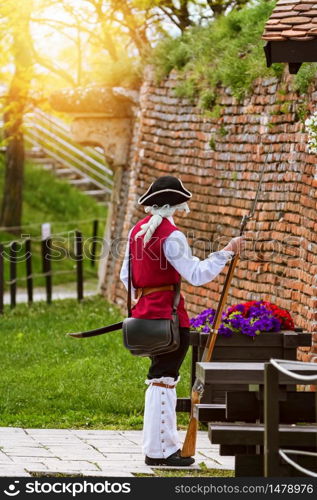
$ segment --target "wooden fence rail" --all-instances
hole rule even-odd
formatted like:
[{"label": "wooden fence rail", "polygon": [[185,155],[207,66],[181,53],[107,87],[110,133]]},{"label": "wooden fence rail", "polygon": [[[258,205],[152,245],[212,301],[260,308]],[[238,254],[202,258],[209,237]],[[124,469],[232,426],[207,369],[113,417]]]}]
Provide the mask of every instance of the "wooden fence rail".
[{"label": "wooden fence rail", "polygon": [[18,242],[14,241],[10,244],[10,263],[9,261],[10,269],[10,298],[11,308],[14,308],[16,306],[16,302],[17,280],[17,265],[16,258],[18,246]]},{"label": "wooden fence rail", "polygon": [[[53,271],[52,266],[53,259],[52,252],[52,236],[41,240],[41,250],[42,272],[38,273],[33,273],[33,256],[34,256],[31,237],[24,239],[22,247],[20,241],[12,241],[8,246],[7,252],[4,244],[0,244],[0,314],[4,313],[5,263],[8,259],[9,282],[10,306],[12,308],[16,307],[17,299],[17,285],[19,281],[26,281],[27,301],[29,305],[33,303],[34,297],[34,278],[40,277],[44,277],[45,281],[45,289],[46,301],[49,305],[52,301],[53,291],[53,279],[55,275],[75,272],[70,270],[59,270]],[[70,256],[75,262],[77,300],[82,301],[84,297],[84,243],[83,234],[80,230],[75,230],[74,249]],[[92,242],[90,246],[90,253],[91,265],[94,266],[96,261],[96,256],[98,232],[98,220],[93,220]],[[18,276],[18,270],[19,252],[24,251],[25,259],[25,276]]]},{"label": "wooden fence rail", "polygon": [[84,294],[83,287],[83,236],[81,232],[77,231],[75,233],[75,255],[77,266],[77,297],[80,302],[83,298]]},{"label": "wooden fence rail", "polygon": [[25,241],[26,261],[26,282],[27,288],[28,302],[30,305],[33,301],[33,286],[32,265],[32,254],[31,239],[29,238]]},{"label": "wooden fence rail", "polygon": [[0,244],[0,314],[3,314],[4,306],[4,258],[3,254],[4,252],[4,248],[3,244]]}]

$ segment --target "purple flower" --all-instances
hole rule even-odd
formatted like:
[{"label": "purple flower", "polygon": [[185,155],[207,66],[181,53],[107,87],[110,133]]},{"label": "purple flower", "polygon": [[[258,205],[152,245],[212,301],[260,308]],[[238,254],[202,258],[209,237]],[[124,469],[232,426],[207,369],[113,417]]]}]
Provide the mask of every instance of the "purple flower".
[{"label": "purple flower", "polygon": [[222,324],[219,329],[218,332],[220,335],[227,337],[231,337],[233,335],[233,331],[228,327],[227,327]]},{"label": "purple flower", "polygon": [[[254,337],[264,331],[279,331],[281,328],[281,321],[273,315],[272,310],[266,307],[266,303],[262,301],[257,301],[250,306],[247,310],[242,303],[235,306],[230,306],[226,311],[222,313],[222,322],[219,329],[219,334],[226,337],[229,337],[237,333],[241,333],[250,337]],[[212,327],[215,315],[215,310],[210,308],[204,310],[198,315],[190,320],[190,325],[194,328],[205,333],[209,333]]]}]

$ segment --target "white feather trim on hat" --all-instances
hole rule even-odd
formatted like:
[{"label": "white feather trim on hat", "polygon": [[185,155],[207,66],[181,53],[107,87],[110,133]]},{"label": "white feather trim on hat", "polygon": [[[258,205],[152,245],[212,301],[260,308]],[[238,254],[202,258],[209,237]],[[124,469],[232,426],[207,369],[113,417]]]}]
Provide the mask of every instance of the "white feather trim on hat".
[{"label": "white feather trim on hat", "polygon": [[171,206],[167,204],[161,207],[156,206],[156,205],[145,207],[145,213],[151,212],[152,216],[147,223],[141,225],[141,230],[135,235],[135,239],[144,235],[143,247],[147,244],[150,239],[165,217],[166,218],[172,216],[176,210],[184,210],[187,214],[190,210],[186,201],[182,203],[177,205]]}]

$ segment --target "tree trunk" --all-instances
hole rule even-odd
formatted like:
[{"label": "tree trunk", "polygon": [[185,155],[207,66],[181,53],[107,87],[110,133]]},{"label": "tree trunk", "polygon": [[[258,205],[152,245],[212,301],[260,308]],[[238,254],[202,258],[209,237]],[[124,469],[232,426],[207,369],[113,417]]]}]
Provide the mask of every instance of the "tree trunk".
[{"label": "tree trunk", "polygon": [[20,226],[22,218],[22,202],[24,162],[24,144],[21,124],[23,113],[17,120],[17,116],[12,116],[12,112],[8,111],[4,115],[5,138],[7,143],[5,159],[5,169],[4,188],[1,212],[1,225],[7,227],[11,227],[13,232],[18,233],[19,231],[13,229],[14,226]]},{"label": "tree trunk", "polygon": [[13,50],[15,69],[6,101],[4,115],[4,135],[6,148],[5,163],[5,173],[0,225],[11,228],[14,233],[19,231],[12,228],[17,226],[21,226],[22,216],[24,156],[25,158],[22,122],[27,102],[31,78],[32,62],[31,40],[29,30],[29,12],[30,4],[27,9],[25,3],[17,0],[18,5],[12,16],[11,21],[13,41]]},{"label": "tree trunk", "polygon": [[190,14],[188,8],[188,2],[187,0],[183,0],[181,1],[180,2],[180,7],[177,11],[177,16],[179,20],[179,26],[182,32],[184,32],[186,28],[192,25],[191,19],[190,18]]}]

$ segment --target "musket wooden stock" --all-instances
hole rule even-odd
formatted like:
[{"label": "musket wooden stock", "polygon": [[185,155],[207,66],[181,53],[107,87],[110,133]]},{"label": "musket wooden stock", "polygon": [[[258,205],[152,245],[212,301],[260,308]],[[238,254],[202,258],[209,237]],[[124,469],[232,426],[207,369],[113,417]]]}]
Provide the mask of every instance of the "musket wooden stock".
[{"label": "musket wooden stock", "polygon": [[181,457],[192,457],[195,453],[196,447],[196,443],[198,427],[198,419],[193,416],[193,409],[195,404],[199,404],[201,396],[199,392],[193,389],[191,395],[191,405],[192,410],[190,419],[185,439],[181,453]]}]

